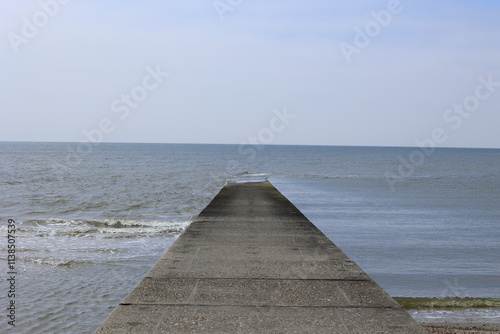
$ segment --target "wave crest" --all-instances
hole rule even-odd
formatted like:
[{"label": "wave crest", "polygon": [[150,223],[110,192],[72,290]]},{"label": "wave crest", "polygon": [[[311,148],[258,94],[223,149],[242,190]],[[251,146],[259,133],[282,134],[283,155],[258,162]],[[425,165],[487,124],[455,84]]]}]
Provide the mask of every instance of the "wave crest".
[{"label": "wave crest", "polygon": [[115,219],[92,220],[76,219],[67,219],[52,218],[45,220],[27,220],[18,225],[18,232],[25,235],[37,237],[59,236],[76,237],[116,238],[130,238],[163,235],[173,235],[182,233],[190,222],[186,221],[175,222],[169,221],[147,221]]}]

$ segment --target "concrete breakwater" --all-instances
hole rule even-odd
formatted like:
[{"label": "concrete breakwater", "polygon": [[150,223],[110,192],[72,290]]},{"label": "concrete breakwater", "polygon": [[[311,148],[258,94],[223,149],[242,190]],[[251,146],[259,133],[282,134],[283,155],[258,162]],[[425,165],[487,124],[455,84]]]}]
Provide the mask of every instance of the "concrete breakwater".
[{"label": "concrete breakwater", "polygon": [[144,278],[114,310],[95,332],[96,334],[125,333],[345,333],[370,333],[423,334],[425,330],[380,287],[320,231],[285,197],[270,182],[252,182],[226,185],[163,255]]}]

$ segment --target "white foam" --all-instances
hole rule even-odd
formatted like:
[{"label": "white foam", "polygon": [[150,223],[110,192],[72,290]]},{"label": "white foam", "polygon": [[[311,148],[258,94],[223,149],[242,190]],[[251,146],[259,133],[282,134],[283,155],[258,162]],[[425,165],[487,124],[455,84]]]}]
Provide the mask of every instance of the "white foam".
[{"label": "white foam", "polygon": [[263,173],[250,173],[247,172],[232,176],[226,183],[227,184],[251,183],[256,182],[264,182],[268,180],[269,176],[269,174]]},{"label": "white foam", "polygon": [[114,219],[92,220],[81,220],[69,219],[51,218],[46,220],[28,221],[26,225],[19,225],[19,232],[27,236],[43,237],[52,236],[89,237],[106,238],[129,238],[167,234],[180,234],[190,223],[190,221],[150,221],[130,220]]}]

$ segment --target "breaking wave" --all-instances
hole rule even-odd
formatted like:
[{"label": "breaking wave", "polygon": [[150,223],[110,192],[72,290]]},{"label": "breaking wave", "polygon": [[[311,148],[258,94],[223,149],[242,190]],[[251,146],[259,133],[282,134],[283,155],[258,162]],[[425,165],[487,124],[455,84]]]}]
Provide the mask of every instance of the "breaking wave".
[{"label": "breaking wave", "polygon": [[191,223],[188,221],[175,222],[157,221],[147,221],[114,219],[93,220],[75,219],[63,219],[52,218],[45,220],[27,220],[18,224],[18,233],[33,237],[61,236],[78,237],[113,238],[129,238],[150,236],[163,235],[171,235],[180,234]]}]

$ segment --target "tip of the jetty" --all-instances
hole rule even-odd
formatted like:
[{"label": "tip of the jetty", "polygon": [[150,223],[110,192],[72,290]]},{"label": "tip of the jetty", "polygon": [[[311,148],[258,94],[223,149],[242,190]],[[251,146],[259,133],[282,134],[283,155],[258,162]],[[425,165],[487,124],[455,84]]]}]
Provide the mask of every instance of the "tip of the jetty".
[{"label": "tip of the jetty", "polygon": [[269,177],[270,175],[266,173],[253,173],[245,172],[233,176],[226,182],[226,186],[229,185],[239,184],[250,183],[257,183],[268,182]]}]

